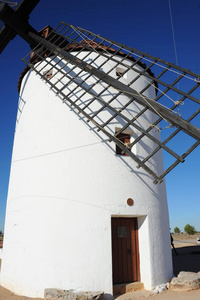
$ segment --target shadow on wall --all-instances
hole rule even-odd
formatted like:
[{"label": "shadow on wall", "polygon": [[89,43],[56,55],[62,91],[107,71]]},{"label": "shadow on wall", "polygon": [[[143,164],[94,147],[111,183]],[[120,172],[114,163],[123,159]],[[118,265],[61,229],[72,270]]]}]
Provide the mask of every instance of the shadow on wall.
[{"label": "shadow on wall", "polygon": [[174,275],[177,276],[181,270],[182,271],[199,272],[200,270],[200,246],[191,246],[189,247],[184,247],[176,248],[178,255],[175,254],[174,250],[172,250],[173,268]]}]

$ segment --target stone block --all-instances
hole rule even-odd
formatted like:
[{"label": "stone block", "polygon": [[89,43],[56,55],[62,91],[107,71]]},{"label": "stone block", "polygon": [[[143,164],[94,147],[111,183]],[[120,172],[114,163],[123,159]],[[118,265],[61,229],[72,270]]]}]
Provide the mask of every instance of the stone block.
[{"label": "stone block", "polygon": [[170,283],[170,289],[178,291],[188,291],[200,288],[200,273],[188,272],[181,271],[176,278],[175,276]]},{"label": "stone block", "polygon": [[76,295],[72,292],[74,291],[63,290],[59,289],[49,288],[50,289],[45,289],[44,294],[44,299],[47,300],[76,300]]},{"label": "stone block", "polygon": [[49,289],[45,289],[44,295],[44,299],[47,300],[103,300],[104,298],[104,293],[100,292],[80,292],[73,290],[64,290],[51,288]]}]

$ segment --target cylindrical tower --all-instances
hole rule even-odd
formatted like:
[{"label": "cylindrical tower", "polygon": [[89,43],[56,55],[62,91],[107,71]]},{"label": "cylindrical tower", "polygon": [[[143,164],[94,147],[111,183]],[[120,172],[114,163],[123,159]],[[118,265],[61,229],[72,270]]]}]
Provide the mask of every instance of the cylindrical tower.
[{"label": "cylindrical tower", "polygon": [[[18,294],[34,297],[43,296],[44,289],[53,287],[57,288],[112,293],[113,284],[140,281],[144,283],[145,288],[150,289],[171,279],[172,271],[168,212],[165,183],[154,185],[152,179],[145,171],[136,168],[136,163],[128,156],[124,155],[103,133],[96,130],[95,122],[90,122],[64,101],[33,71],[28,71],[22,81],[19,100],[19,106],[13,152],[7,206],[1,280],[2,285]],[[43,62],[38,62],[38,71],[58,86],[63,88],[63,93],[68,94],[79,83],[63,76],[63,70],[70,76],[77,78],[78,68],[70,71],[71,66],[69,63],[63,68],[63,61],[58,57],[53,60],[48,58]],[[107,73],[111,69],[110,76],[117,79],[120,73],[122,83],[130,83],[138,74],[131,69],[123,75],[123,66],[115,68],[116,62],[123,58],[117,53],[108,63],[103,64],[104,58],[100,56],[94,63]],[[103,93],[104,83],[98,82],[94,75],[85,80],[85,87],[93,89],[93,93],[101,94],[103,101],[108,102],[118,91],[111,87]],[[80,107],[90,102],[92,96],[79,86],[70,96]],[[153,141],[144,138],[130,150],[143,158],[153,146]],[[144,128],[155,120],[155,114],[147,110],[137,122]],[[134,141],[139,133],[128,126],[121,138],[125,142]],[[120,130],[124,125],[117,116],[108,126],[109,133],[114,133]],[[86,61],[92,60],[99,54],[91,48],[91,50],[80,52],[77,57]],[[159,172],[163,167],[162,155],[158,153],[151,162],[152,168]],[[133,102],[123,112],[133,116],[141,110],[140,105]],[[130,100],[126,95],[120,95],[111,104],[116,108]],[[142,90],[149,83],[142,77],[133,84],[134,90]],[[100,108],[97,100],[87,108],[89,115]],[[108,119],[112,111],[106,110],[96,117],[103,121]],[[151,86],[144,92],[149,98],[155,98],[155,87]],[[81,80],[87,77],[87,72],[83,71],[78,75]],[[130,58],[122,59],[127,65],[131,65]],[[154,136],[159,139],[159,131],[154,131]],[[46,67],[47,60],[51,61],[51,67]],[[143,69],[138,63],[134,68]],[[58,71],[62,66],[62,72]]]}]

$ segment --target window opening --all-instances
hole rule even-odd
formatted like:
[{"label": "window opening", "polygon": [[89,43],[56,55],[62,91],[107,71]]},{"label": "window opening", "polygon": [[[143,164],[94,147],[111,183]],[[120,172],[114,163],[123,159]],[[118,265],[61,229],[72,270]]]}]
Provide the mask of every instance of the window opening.
[{"label": "window opening", "polygon": [[124,74],[126,70],[118,67],[116,67],[116,76],[119,77],[123,77]]},{"label": "window opening", "polygon": [[[116,136],[118,140],[119,139],[126,147],[129,147],[131,142],[130,141],[130,134],[122,132],[123,133],[121,133]],[[121,155],[128,156],[127,152],[126,154],[116,143],[116,154]]]},{"label": "window opening", "polygon": [[119,226],[118,229],[118,238],[126,238],[127,236],[127,231],[126,226]]},{"label": "window opening", "polygon": [[47,70],[43,72],[44,77],[47,79],[48,79],[52,78],[53,74],[53,70],[51,69],[49,70]]}]

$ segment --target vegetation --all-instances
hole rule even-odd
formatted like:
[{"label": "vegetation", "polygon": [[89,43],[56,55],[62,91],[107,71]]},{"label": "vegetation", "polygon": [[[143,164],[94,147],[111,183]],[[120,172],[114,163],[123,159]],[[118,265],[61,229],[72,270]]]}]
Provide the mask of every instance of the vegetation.
[{"label": "vegetation", "polygon": [[174,228],[174,233],[180,233],[181,232],[179,228],[177,227]]},{"label": "vegetation", "polygon": [[195,227],[190,225],[191,224],[187,224],[184,228],[184,231],[190,235],[194,235],[196,232]]}]

